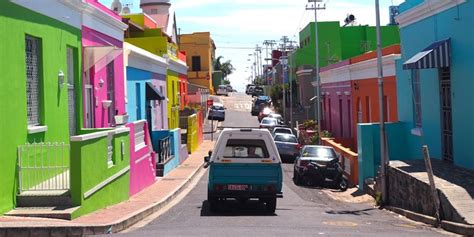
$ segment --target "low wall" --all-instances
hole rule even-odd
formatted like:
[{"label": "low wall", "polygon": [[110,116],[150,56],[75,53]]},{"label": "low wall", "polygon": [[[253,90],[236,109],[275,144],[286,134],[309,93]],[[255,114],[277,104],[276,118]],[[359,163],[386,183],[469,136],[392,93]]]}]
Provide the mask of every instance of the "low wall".
[{"label": "low wall", "polygon": [[[155,182],[156,172],[156,157],[153,151],[153,149],[150,136],[148,132],[148,123],[144,120],[143,120],[130,123],[126,126],[130,128],[130,194],[131,196],[139,192],[147,187],[151,185]],[[140,131],[144,131],[143,138],[141,133],[136,132],[140,126]],[[141,144],[136,144],[136,141],[145,142]],[[142,139],[142,141],[138,140]]]},{"label": "low wall", "polygon": [[324,145],[333,147],[338,155],[340,155],[340,161],[344,170],[345,175],[347,175],[349,183],[352,187],[359,184],[358,178],[358,154],[353,152],[350,148],[345,148],[342,144],[338,143],[332,139],[328,138],[322,138],[322,144]]},{"label": "low wall", "polygon": [[[71,185],[71,193],[72,201],[74,206],[79,206],[81,207],[72,214],[72,218],[78,217],[126,200],[129,198],[130,186],[130,169],[129,128],[118,128],[113,130],[94,132],[77,136],[71,137],[71,167],[70,171]],[[108,161],[111,156],[111,163]]]},{"label": "low wall", "polygon": [[164,165],[164,169],[163,174],[164,176],[178,166],[179,166],[180,162],[180,157],[181,137],[181,129],[177,128],[179,129],[170,130],[169,132],[171,139],[171,148],[173,157],[168,160]]}]

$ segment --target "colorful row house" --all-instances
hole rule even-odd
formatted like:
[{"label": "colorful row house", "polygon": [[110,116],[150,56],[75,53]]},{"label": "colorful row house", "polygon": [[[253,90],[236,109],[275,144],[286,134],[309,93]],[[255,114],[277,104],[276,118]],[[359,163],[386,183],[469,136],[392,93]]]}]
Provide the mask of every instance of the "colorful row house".
[{"label": "colorful row house", "polygon": [[[396,63],[397,90],[399,122],[387,124],[388,150],[390,160],[410,160],[423,159],[422,145],[428,145],[430,152],[431,158],[444,161],[469,170],[474,170],[474,161],[471,150],[474,144],[474,126],[472,122],[474,118],[473,98],[471,91],[474,86],[472,75],[474,62],[471,56],[474,52],[472,45],[474,41],[474,34],[467,33],[466,29],[472,28],[474,5],[474,1],[464,0],[460,1],[406,0],[400,7],[400,14],[397,18],[400,27],[402,53],[401,58]],[[380,149],[378,143],[373,144],[373,138],[377,136],[378,124],[363,124],[358,127],[360,133],[358,144],[361,157],[364,161],[365,170],[360,174],[360,184],[367,178],[374,177],[380,160]],[[419,36],[422,31],[423,37]]]},{"label": "colorful row house", "polygon": [[6,40],[0,45],[1,57],[10,60],[0,63],[3,73],[0,81],[1,125],[0,143],[2,154],[0,161],[1,177],[0,213],[10,215],[30,215],[27,210],[32,210],[35,216],[54,216],[58,218],[71,219],[128,199],[130,186],[130,166],[129,141],[129,129],[125,127],[115,127],[114,116],[124,114],[123,85],[121,50],[125,26],[118,16],[95,1],[72,0],[68,1],[57,0],[33,1],[13,0],[0,2],[0,37]]}]

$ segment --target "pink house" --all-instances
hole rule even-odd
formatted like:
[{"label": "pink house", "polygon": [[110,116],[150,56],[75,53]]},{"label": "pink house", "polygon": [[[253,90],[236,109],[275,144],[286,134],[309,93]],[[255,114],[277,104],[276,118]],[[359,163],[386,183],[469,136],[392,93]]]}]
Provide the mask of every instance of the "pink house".
[{"label": "pink house", "polygon": [[124,36],[124,32],[127,28],[126,24],[122,23],[121,17],[98,2],[98,0],[87,0],[85,1],[93,7],[90,8],[91,14],[83,17],[83,23],[82,28],[83,36],[82,40],[83,52],[83,127],[90,128],[95,128],[116,127],[115,117],[126,114],[125,106],[124,83],[123,46]]}]

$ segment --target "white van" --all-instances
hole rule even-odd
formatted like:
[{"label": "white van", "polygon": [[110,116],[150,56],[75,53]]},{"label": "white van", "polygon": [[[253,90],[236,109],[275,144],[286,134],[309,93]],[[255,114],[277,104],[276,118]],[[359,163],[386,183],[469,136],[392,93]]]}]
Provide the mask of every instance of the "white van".
[{"label": "white van", "polygon": [[228,96],[227,86],[225,85],[219,85],[218,89],[216,93],[216,95],[221,95]]}]

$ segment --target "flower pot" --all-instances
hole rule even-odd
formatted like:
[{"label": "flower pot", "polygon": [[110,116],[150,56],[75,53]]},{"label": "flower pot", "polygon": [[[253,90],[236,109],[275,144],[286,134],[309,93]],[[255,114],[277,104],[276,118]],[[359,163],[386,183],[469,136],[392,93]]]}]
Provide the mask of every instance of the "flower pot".
[{"label": "flower pot", "polygon": [[106,109],[110,107],[112,103],[112,100],[103,100],[102,103],[104,109]]},{"label": "flower pot", "polygon": [[116,125],[122,125],[127,123],[128,121],[128,119],[129,115],[127,114],[123,115],[118,115],[114,116]]}]

